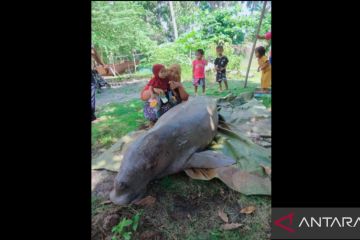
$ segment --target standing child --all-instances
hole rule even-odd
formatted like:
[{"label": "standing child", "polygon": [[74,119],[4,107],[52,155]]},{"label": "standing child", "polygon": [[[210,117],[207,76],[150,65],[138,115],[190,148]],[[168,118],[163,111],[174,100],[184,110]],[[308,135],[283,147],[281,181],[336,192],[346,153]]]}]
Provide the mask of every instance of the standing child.
[{"label": "standing child", "polygon": [[[265,39],[269,41],[270,41],[270,49],[271,47],[271,32],[266,32],[268,33],[264,33],[266,34],[262,36],[263,35],[258,35],[257,38],[260,39]],[[269,62],[271,66],[272,63],[272,57],[271,48],[270,50],[269,57]]]},{"label": "standing child", "polygon": [[195,90],[195,95],[197,95],[197,90],[199,85],[203,86],[202,87],[202,93],[204,96],[205,92],[205,66],[207,65],[207,61],[203,59],[204,55],[204,53],[203,49],[198,49],[196,52],[196,59],[192,62],[193,68],[193,83]]},{"label": "standing child", "polygon": [[228,63],[229,62],[227,57],[223,55],[223,46],[220,45],[216,47],[216,50],[218,57],[216,58],[214,63],[216,72],[216,81],[219,82],[219,90],[222,91],[222,87],[221,82],[224,81],[224,84],[227,91],[228,89],[228,87],[226,75],[226,67]]},{"label": "standing child", "polygon": [[265,48],[262,46],[255,48],[255,54],[258,59],[258,62],[259,66],[258,71],[262,70],[261,79],[261,85],[262,91],[268,91],[271,86],[271,66],[267,57],[265,54]]}]

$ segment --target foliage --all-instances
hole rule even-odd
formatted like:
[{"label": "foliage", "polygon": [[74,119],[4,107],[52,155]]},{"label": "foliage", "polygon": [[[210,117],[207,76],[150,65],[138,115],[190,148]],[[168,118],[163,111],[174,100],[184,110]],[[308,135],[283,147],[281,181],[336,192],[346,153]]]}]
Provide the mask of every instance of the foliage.
[{"label": "foliage", "polygon": [[118,237],[122,237],[125,240],[130,240],[132,235],[132,233],[136,231],[138,227],[140,218],[142,214],[142,212],[139,212],[130,219],[124,218],[118,224],[112,228],[112,233],[114,233],[112,240],[116,240],[120,238]]},{"label": "foliage", "polygon": [[112,53],[128,56],[130,56],[134,49],[143,53],[145,53],[156,45],[156,41],[152,40],[151,37],[153,35],[155,30],[150,22],[146,22],[146,16],[149,14],[141,5],[126,1],[111,1],[113,2],[92,1],[92,42],[99,49],[104,50],[103,55],[105,62],[111,51]]},{"label": "foliage", "polygon": [[[181,64],[184,73],[191,74],[191,62],[194,58],[195,51],[200,48],[205,50],[206,56],[211,60],[215,59],[215,45],[224,44],[225,48],[225,55],[230,59],[228,70],[238,69],[243,57],[233,51],[232,46],[247,46],[243,43],[254,40],[263,2],[200,1],[173,1],[174,8],[179,35],[178,40],[174,40],[168,1],[126,1],[120,2],[114,1],[98,2],[92,2],[92,42],[99,48],[106,60],[111,51],[116,55],[130,56],[134,49],[143,54],[141,58],[141,64],[150,66],[155,63],[162,63],[167,65],[173,63]],[[271,22],[271,4],[268,5],[261,29],[260,35],[270,30]]]}]

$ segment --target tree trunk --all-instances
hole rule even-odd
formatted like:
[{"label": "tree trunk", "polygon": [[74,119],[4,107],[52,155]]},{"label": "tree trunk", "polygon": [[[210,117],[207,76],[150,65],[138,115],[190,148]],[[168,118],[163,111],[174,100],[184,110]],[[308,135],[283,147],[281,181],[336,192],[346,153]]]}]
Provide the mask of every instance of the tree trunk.
[{"label": "tree trunk", "polygon": [[[245,82],[244,84],[244,88],[248,87],[247,86],[247,82],[250,69],[253,56],[255,47],[256,46],[257,38],[258,37],[255,37],[255,39],[252,48],[250,56],[250,58],[246,74]],[[266,2],[265,0],[263,7],[260,18],[258,28],[256,32],[256,36],[259,34],[261,26],[265,11],[266,7],[267,0]]]},{"label": "tree trunk", "polygon": [[178,34],[177,29],[176,20],[174,12],[173,5],[172,1],[169,1],[170,12],[171,14],[172,21],[174,33],[175,41],[178,37]]}]

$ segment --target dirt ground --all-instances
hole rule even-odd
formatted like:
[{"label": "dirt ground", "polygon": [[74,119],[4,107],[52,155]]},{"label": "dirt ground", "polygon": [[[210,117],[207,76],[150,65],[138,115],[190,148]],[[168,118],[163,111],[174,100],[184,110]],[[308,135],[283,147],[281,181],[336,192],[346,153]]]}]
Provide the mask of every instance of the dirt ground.
[{"label": "dirt ground", "polygon": [[135,79],[137,80],[128,81],[121,83],[114,88],[105,88],[101,89],[100,93],[96,93],[96,108],[98,108],[104,105],[111,103],[118,102],[118,103],[123,102],[137,98],[139,98],[139,89],[142,89],[146,84],[148,80],[149,79]]},{"label": "dirt ground", "polygon": [[[207,181],[192,180],[183,173],[178,174],[154,181],[150,184],[146,195],[156,199],[154,204],[145,206],[130,205],[126,206],[117,206],[110,203],[108,198],[116,173],[105,170],[92,170],[93,199],[92,204],[92,240],[110,240],[112,236],[111,229],[123,218],[130,218],[137,213],[142,212],[139,228],[133,235],[133,239],[254,239],[258,240],[265,239],[270,239],[270,197],[247,197],[226,187],[223,183],[217,180]],[[218,215],[219,209],[223,209],[229,219],[229,223],[238,223],[243,224],[239,229],[223,231],[219,229],[224,223]],[[251,214],[240,213],[241,209],[248,206],[256,206],[255,212]]]}]

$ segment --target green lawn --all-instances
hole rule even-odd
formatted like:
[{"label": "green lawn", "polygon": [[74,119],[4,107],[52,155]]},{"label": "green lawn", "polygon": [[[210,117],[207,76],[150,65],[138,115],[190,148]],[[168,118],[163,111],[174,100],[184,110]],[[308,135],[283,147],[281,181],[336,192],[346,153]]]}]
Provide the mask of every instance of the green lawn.
[{"label": "green lawn", "polygon": [[92,150],[94,155],[100,148],[108,148],[120,138],[130,132],[136,130],[143,124],[146,122],[143,116],[143,103],[140,99],[136,99],[123,103],[115,103],[107,105],[99,109],[97,109],[96,114],[98,118],[98,121],[92,124]]}]

